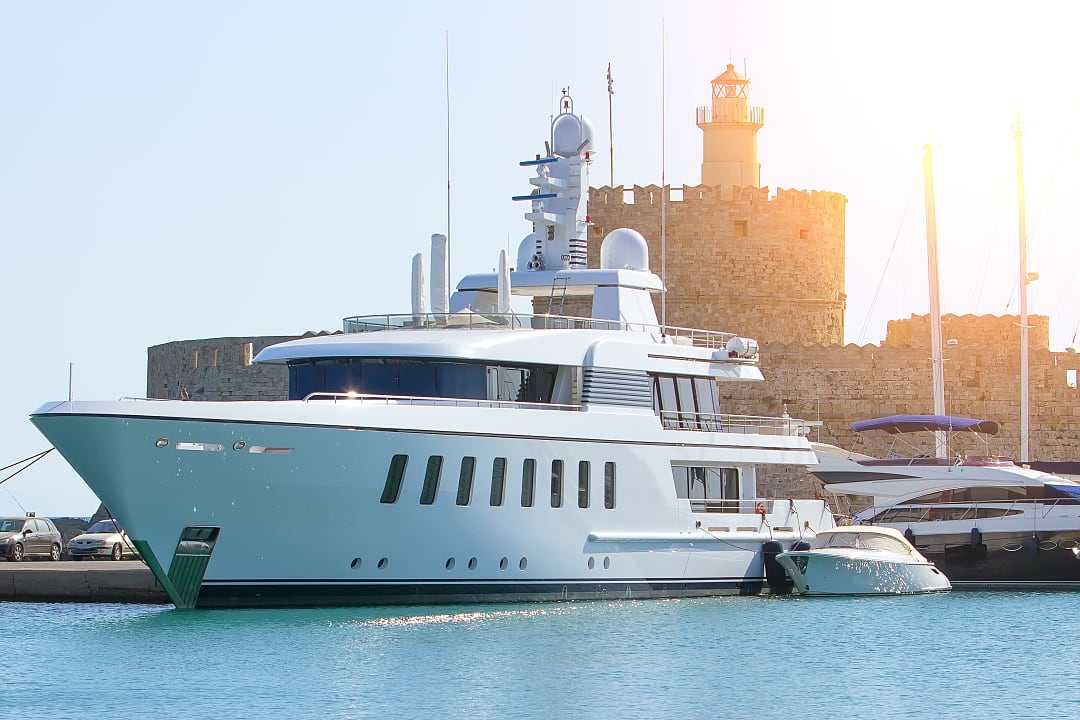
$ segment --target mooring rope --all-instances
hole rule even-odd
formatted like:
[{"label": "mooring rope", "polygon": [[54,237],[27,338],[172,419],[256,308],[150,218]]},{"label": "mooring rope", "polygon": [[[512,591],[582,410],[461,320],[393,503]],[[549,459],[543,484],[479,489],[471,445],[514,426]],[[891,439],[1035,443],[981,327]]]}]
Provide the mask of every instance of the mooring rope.
[{"label": "mooring rope", "polygon": [[55,448],[51,447],[45,450],[18,461],[2,468],[0,468],[0,472],[4,471],[21,464],[26,463],[25,465],[6,477],[0,480],[1,485],[27,469],[53,451]]}]

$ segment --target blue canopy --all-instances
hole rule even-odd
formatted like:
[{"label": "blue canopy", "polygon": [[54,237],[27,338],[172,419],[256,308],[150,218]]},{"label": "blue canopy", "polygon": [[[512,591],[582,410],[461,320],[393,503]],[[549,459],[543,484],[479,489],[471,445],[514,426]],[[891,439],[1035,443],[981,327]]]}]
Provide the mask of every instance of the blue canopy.
[{"label": "blue canopy", "polygon": [[892,434],[925,431],[949,431],[964,430],[992,435],[997,433],[999,429],[998,422],[955,416],[903,414],[854,422],[850,428],[856,432],[875,430],[882,430]]}]

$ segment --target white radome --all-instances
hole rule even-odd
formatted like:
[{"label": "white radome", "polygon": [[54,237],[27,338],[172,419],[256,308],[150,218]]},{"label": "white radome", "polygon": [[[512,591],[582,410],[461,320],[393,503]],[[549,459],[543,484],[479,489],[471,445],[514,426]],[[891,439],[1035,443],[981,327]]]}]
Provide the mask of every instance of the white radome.
[{"label": "white radome", "polygon": [[602,269],[626,269],[644,271],[649,271],[649,261],[648,248],[645,238],[635,230],[627,228],[619,228],[609,232],[602,242],[600,263]]},{"label": "white radome", "polygon": [[564,157],[570,157],[593,149],[593,129],[591,123],[583,117],[567,113],[556,118],[552,127],[553,150],[557,154]]},{"label": "white radome", "polygon": [[517,256],[517,263],[515,270],[521,271],[530,269],[534,269],[530,265],[536,252],[536,237],[534,233],[530,233],[524,237],[519,245]]}]

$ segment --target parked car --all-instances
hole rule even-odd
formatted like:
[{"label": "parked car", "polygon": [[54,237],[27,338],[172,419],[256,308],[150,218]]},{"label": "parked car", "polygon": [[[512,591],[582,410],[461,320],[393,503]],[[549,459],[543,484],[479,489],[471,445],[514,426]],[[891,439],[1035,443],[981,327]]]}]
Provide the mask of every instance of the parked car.
[{"label": "parked car", "polygon": [[0,555],[11,561],[19,562],[30,557],[46,557],[54,561],[59,561],[63,548],[63,540],[61,534],[51,520],[28,515],[27,517],[14,517],[0,518]]},{"label": "parked car", "polygon": [[124,531],[112,519],[105,519],[92,524],[86,531],[72,539],[68,545],[68,550],[74,560],[79,561],[88,558],[105,558],[115,560],[121,560],[127,557],[138,557],[138,553]]}]

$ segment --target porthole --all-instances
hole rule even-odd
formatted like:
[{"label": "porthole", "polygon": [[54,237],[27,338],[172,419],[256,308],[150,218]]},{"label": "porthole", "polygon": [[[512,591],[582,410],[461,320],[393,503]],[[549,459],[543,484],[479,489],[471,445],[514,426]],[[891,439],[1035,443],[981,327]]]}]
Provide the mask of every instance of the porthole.
[{"label": "porthole", "polygon": [[528,562],[526,557],[522,557],[519,562],[519,570],[520,570],[524,571],[527,567]]},{"label": "porthole", "polygon": [[468,564],[468,569],[473,570],[476,568],[477,564],[477,557],[473,557],[469,559]]},{"label": "porthole", "polygon": [[384,557],[378,561],[377,565],[378,569],[385,569],[388,564],[388,558]]},{"label": "porthole", "polygon": [[587,563],[587,567],[591,570],[595,568],[595,560],[593,557],[589,557]]},{"label": "porthole", "polygon": [[508,558],[504,557],[500,560],[499,566],[499,570],[506,570],[508,566]]},{"label": "porthole", "polygon": [[446,560],[445,567],[448,570],[453,570],[456,564],[455,558],[451,557]]},{"label": "porthole", "polygon": [[240,451],[246,447],[246,442],[242,440],[239,440],[233,443],[232,448],[236,451]]},{"label": "porthole", "polygon": [[355,569],[359,568],[362,564],[362,559],[358,557],[352,560],[350,564],[351,568]]},{"label": "porthole", "polygon": [[166,447],[169,443],[168,439],[164,438],[158,438],[154,444],[156,448],[160,449]]},{"label": "porthole", "polygon": [[605,569],[609,569],[611,564],[610,559],[609,557],[605,556],[603,562],[603,568]]}]

